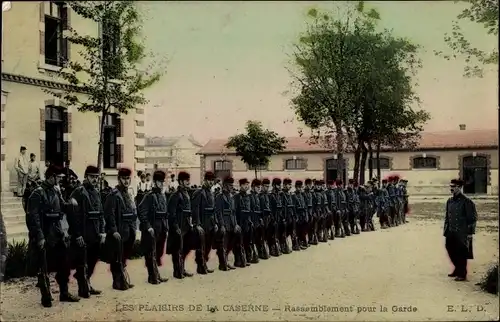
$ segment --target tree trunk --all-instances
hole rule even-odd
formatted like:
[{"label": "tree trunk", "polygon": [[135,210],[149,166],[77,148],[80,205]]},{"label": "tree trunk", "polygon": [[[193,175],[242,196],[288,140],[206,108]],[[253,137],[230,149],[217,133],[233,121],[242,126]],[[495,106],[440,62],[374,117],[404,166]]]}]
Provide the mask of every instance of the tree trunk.
[{"label": "tree trunk", "polygon": [[368,145],[369,153],[369,161],[368,165],[369,169],[369,179],[370,181],[373,177],[373,147],[371,141]]},{"label": "tree trunk", "polygon": [[359,180],[360,184],[364,184],[365,182],[365,175],[366,163],[367,159],[368,151],[364,142],[361,144],[362,154],[361,152],[360,169],[360,176]]},{"label": "tree trunk", "polygon": [[353,177],[354,180],[359,182],[360,160],[361,152],[362,146],[361,148],[362,143],[358,142],[358,144],[357,144],[354,156],[355,158],[354,168]]},{"label": "tree trunk", "polygon": [[343,146],[344,136],[342,132],[342,128],[341,123],[337,123],[339,124],[335,124],[336,130],[336,139],[337,151],[338,163],[337,170],[338,168],[337,176],[337,180],[339,179],[343,181],[348,179],[348,174],[346,174],[346,178],[343,177],[344,169],[345,168],[343,154],[344,147]]},{"label": "tree trunk", "polygon": [[255,174],[255,179],[259,178],[258,177],[258,173],[257,168],[256,166],[254,170]]},{"label": "tree trunk", "polygon": [[382,178],[381,177],[380,160],[380,152],[381,146],[380,142],[377,142],[376,152],[376,156],[377,172],[377,176],[380,182],[381,182]]},{"label": "tree trunk", "polygon": [[100,135],[98,145],[98,146],[97,167],[102,170],[103,160],[103,144],[105,128],[104,127],[107,114],[105,110],[104,109],[101,116],[101,120],[99,126],[100,131]]}]

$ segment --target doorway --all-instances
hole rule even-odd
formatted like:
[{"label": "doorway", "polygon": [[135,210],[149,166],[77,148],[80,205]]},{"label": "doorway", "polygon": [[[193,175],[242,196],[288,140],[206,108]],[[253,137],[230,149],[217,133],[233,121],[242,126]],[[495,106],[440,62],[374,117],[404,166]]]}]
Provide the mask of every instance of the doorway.
[{"label": "doorway", "polygon": [[48,106],[45,110],[45,159],[58,166],[62,167],[64,162],[63,139],[64,123],[62,110],[58,108],[52,106]]},{"label": "doorway", "polygon": [[487,194],[488,163],[487,157],[482,156],[469,156],[463,157],[462,166],[462,171],[464,183],[464,193],[469,194]]},{"label": "doorway", "polygon": [[[347,172],[346,165],[347,163],[345,159],[341,160],[344,161],[341,163],[339,162],[340,160],[331,158],[332,159],[326,159],[325,162],[325,178],[327,182],[332,180],[336,180],[340,179],[341,180],[345,183],[347,182]],[[339,172],[339,168],[341,168],[342,165],[343,170],[341,175]]]}]

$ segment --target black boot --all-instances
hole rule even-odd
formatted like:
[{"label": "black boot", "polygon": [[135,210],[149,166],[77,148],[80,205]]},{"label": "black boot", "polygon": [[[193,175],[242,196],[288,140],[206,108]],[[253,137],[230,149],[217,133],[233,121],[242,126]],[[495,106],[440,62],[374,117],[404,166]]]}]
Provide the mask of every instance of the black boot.
[{"label": "black boot", "polygon": [[252,246],[251,244],[252,252],[252,256],[250,261],[252,264],[256,264],[259,263],[259,257],[257,247],[254,243]]},{"label": "black boot", "polygon": [[113,289],[123,291],[128,290],[129,288],[128,284],[124,275],[124,268],[122,268],[120,263],[113,263],[111,266],[111,270],[113,278]]},{"label": "black boot", "polygon": [[312,245],[318,245],[319,242],[317,233],[315,231],[312,236]]},{"label": "black boot", "polygon": [[177,279],[182,279],[184,278],[182,265],[181,264],[180,255],[174,254],[172,254],[173,272],[173,277]]},{"label": "black boot", "polygon": [[53,299],[50,290],[50,284],[43,274],[39,274],[38,277],[38,283],[37,283],[41,293],[41,304],[45,307],[52,307],[52,303]]},{"label": "black boot", "polygon": [[217,248],[217,254],[219,262],[219,270],[224,271],[229,271],[230,269],[228,266],[226,254],[224,249],[219,248],[218,250]]},{"label": "black boot", "polygon": [[345,236],[351,236],[351,232],[349,226],[349,224],[348,223],[344,223],[343,225],[345,234]]},{"label": "black boot", "polygon": [[301,249],[300,244],[299,246],[298,238],[296,237],[292,237],[292,250],[296,251],[300,251]]},{"label": "black boot", "polygon": [[103,292],[102,291],[95,289],[89,284],[89,291],[90,295],[99,295]]},{"label": "black boot", "polygon": [[280,243],[283,254],[290,254],[292,251],[289,246],[286,240],[285,240]]},{"label": "black boot", "polygon": [[66,283],[63,283],[59,284],[60,293],[59,298],[60,302],[79,302],[80,299],[76,296],[72,295],[68,290],[68,284]]},{"label": "black boot", "polygon": [[252,247],[251,245],[247,245],[245,248],[244,253],[246,261],[246,265],[249,266],[252,262],[253,253],[251,247]]},{"label": "black boot", "polygon": [[78,296],[81,298],[90,298],[91,293],[90,292],[90,288],[86,280],[82,278],[78,278],[77,280],[78,288]]},{"label": "black boot", "polygon": [[279,256],[279,251],[278,253],[277,245],[273,243],[268,244],[270,245],[270,256],[277,257]]},{"label": "black boot", "polygon": [[257,252],[258,258],[263,259],[268,259],[266,258],[265,258],[264,251],[265,253],[265,248],[263,244],[261,244],[257,246]]},{"label": "black boot", "polygon": [[335,228],[335,237],[338,238],[342,237],[341,231],[337,225]]},{"label": "black boot", "polygon": [[242,268],[246,267],[246,263],[243,262],[243,252],[238,248],[240,247],[236,247],[233,251],[234,257],[234,266],[237,267]]}]

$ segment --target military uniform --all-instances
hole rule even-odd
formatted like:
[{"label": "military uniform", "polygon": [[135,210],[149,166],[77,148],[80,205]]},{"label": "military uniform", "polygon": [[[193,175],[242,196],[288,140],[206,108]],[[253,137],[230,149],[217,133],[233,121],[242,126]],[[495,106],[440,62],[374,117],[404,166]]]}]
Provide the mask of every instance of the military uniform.
[{"label": "military uniform", "polygon": [[[180,279],[187,277],[191,277],[192,273],[185,271],[185,259],[191,250],[195,249],[195,259],[197,266],[197,270],[205,267],[204,246],[204,230],[199,226],[194,227],[192,217],[191,199],[188,191],[189,187],[183,187],[179,185],[176,192],[172,194],[168,202],[169,224],[170,229],[167,240],[167,254],[172,254],[173,270],[174,268],[173,277]],[[178,175],[178,181],[185,181],[190,179],[190,174],[181,171]]]},{"label": "military uniform", "polygon": [[321,229],[322,227],[324,205],[322,192],[320,187],[315,186],[313,193],[313,217],[312,230],[313,234],[312,238],[313,242],[324,242],[322,231]]},{"label": "military uniform", "polygon": [[350,228],[349,225],[349,217],[348,202],[346,194],[346,191],[344,190],[342,181],[337,180],[336,184],[337,188],[336,188],[338,200],[338,203],[341,216],[341,224],[343,229],[341,237],[350,236],[351,234]]},{"label": "military uniform", "polygon": [[[268,245],[269,255],[274,256],[278,256],[277,243],[275,232],[275,227],[273,226],[272,213],[270,201],[270,194],[266,191],[265,193],[264,191],[259,194],[260,206],[262,212],[264,224],[264,243]],[[263,186],[265,184],[269,184],[269,179],[262,179]]]},{"label": "military uniform", "polygon": [[295,186],[296,184],[296,189],[293,194],[293,198],[294,208],[296,216],[296,233],[299,246],[301,249],[305,249],[308,247],[307,240],[307,235],[308,213],[308,207],[306,203],[305,197],[305,193],[298,191],[297,188],[301,188],[303,184],[302,181],[296,181]]},{"label": "military uniform", "polygon": [[[243,256],[243,240],[241,228],[237,223],[235,211],[235,205],[233,197],[229,191],[223,191],[215,197],[215,210],[217,221],[220,225],[220,229],[224,231],[225,236],[224,245],[225,248],[224,259],[229,269],[234,269],[234,267],[227,262],[228,253],[232,251],[235,257],[235,264],[241,266],[241,260]],[[231,178],[225,178],[223,184],[232,184],[235,180]]]},{"label": "military uniform", "polygon": [[398,216],[399,206],[397,193],[397,189],[393,182],[394,182],[395,178],[394,176],[393,176],[389,178],[389,182],[387,186],[387,190],[389,197],[390,206],[389,211],[390,209],[389,216],[389,221],[391,226],[398,226],[399,224]]},{"label": "military uniform", "polygon": [[[260,195],[256,191],[252,191],[250,195],[251,207],[251,219],[254,225],[254,253],[258,256],[252,260],[255,262],[257,262],[259,258],[264,260],[269,258],[269,254],[266,248],[265,237],[265,223],[264,212],[261,204]],[[252,182],[252,186],[261,186],[261,181],[255,178]]]},{"label": "military uniform", "polygon": [[[270,195],[270,202],[272,214],[271,224],[275,230],[274,234],[277,246],[277,252],[278,256],[287,251],[287,244],[282,242],[285,240],[286,243],[286,225],[284,215],[283,198],[283,194],[280,189],[281,183],[281,179],[274,178],[273,181],[273,189]],[[273,249],[271,253],[274,253]]]},{"label": "military uniform", "polygon": [[[241,190],[234,195],[235,212],[238,225],[241,227],[243,238],[243,247],[244,251],[241,257],[235,253],[235,266],[240,267],[244,267],[250,265],[250,261],[254,256],[257,257],[257,254],[254,254],[254,246],[253,240],[254,230],[254,225],[251,219],[252,212],[251,205],[250,194],[245,191]],[[240,185],[248,183],[248,179],[242,179],[239,181]]]},{"label": "military uniform", "polygon": [[[88,181],[84,180],[83,184],[75,189],[71,194],[71,198],[75,200],[78,205],[74,210],[72,215],[68,217],[69,225],[69,230],[75,250],[77,269],[75,276],[77,280],[79,289],[79,295],[83,297],[100,294],[100,292],[90,287],[89,282],[99,258],[101,245],[101,235],[105,233],[105,227],[104,214],[99,191]],[[90,174],[99,175],[99,171],[98,167],[88,166],[84,175]],[[85,244],[79,247],[75,240],[80,237],[83,238]]]},{"label": "military uniform", "polygon": [[390,213],[391,201],[386,186],[388,180],[382,180],[382,187],[377,191],[378,195],[376,199],[377,201],[377,213],[379,216],[381,228],[383,229],[387,228],[391,226],[390,219]]},{"label": "military uniform", "polygon": [[[473,259],[472,243],[472,239],[468,237],[475,233],[477,218],[476,208],[474,202],[460,192],[455,194],[449,198],[446,204],[446,210],[444,226],[444,236],[446,240],[446,248],[450,258],[455,268],[453,273],[448,276],[453,277],[457,277],[457,280],[465,280],[467,273],[467,259]],[[452,184],[462,187],[464,183],[460,180],[452,180]]]},{"label": "military uniform", "polygon": [[[224,257],[221,258],[219,254],[224,253],[222,245],[222,240],[223,236],[217,236],[221,233],[220,228],[215,215],[215,198],[208,186],[204,186],[196,190],[193,194],[192,205],[194,224],[202,227],[205,233],[204,238],[205,243],[204,246],[204,253],[205,265],[209,260],[209,256],[212,249],[216,249],[219,257],[219,266],[223,270],[228,270],[224,267],[228,264],[224,261]],[[198,273],[204,274],[205,272],[210,273],[213,271],[205,267],[205,269],[200,269]],[[207,181],[207,174],[205,174],[205,178]]]},{"label": "military uniform", "polygon": [[[134,244],[136,239],[137,221],[137,210],[133,200],[129,193],[128,188],[120,184],[110,192],[104,205],[105,227],[107,233],[106,240],[106,247],[108,254],[108,260],[113,278],[113,288],[119,290],[126,290],[133,287],[129,280],[126,270],[126,262],[132,254]],[[129,177],[132,172],[128,169],[120,169],[117,177]],[[118,232],[121,238],[117,239],[113,235]]]},{"label": "military uniform", "polygon": [[403,202],[403,223],[406,223],[406,216],[409,212],[409,196],[407,188],[407,180],[403,180],[402,190]]},{"label": "military uniform", "polygon": [[338,209],[337,200],[335,192],[332,187],[333,182],[329,182],[329,186],[326,191],[326,198],[328,203],[328,207],[330,211],[327,218],[326,225],[326,229],[329,239],[333,240],[335,237],[339,237],[341,233],[337,233],[337,228],[335,225],[336,223],[335,218],[337,217],[337,213]]},{"label": "military uniform", "polygon": [[[328,194],[326,189],[322,187],[321,191],[322,201],[323,201],[322,210],[323,215],[322,218],[322,222],[321,227],[323,242],[327,242],[329,240],[333,240],[334,236],[332,233],[331,228],[331,218],[332,214],[329,201]],[[325,181],[321,180],[321,185],[323,185]]]},{"label": "military uniform", "polygon": [[307,223],[305,231],[308,241],[307,245],[312,244],[317,244],[317,237],[315,234],[313,225],[312,220],[313,222],[313,213],[314,211],[313,198],[314,200],[313,191],[310,189],[311,179],[306,179],[305,182],[304,196],[304,200],[306,204],[306,213]]},{"label": "military uniform", "polygon": [[[165,246],[168,233],[168,212],[166,195],[161,188],[154,187],[141,197],[141,202],[138,207],[138,216],[140,221],[141,239],[141,245],[145,259],[145,263],[148,273],[148,283],[153,284],[158,284],[168,280],[161,277],[159,271],[158,266],[162,265],[161,259],[165,251]],[[163,171],[155,171],[153,174],[153,182],[157,181],[164,182],[166,176]],[[151,235],[150,229],[154,229]]]},{"label": "military uniform", "polygon": [[359,201],[357,193],[355,188],[351,186],[355,183],[352,179],[348,181],[350,185],[346,190],[347,200],[349,215],[349,222],[351,230],[351,233],[356,234],[360,233],[358,224],[359,216]]},{"label": "military uniform", "polygon": [[[48,273],[53,270],[57,272],[55,277],[60,289],[60,300],[63,301],[75,302],[79,300],[68,292],[68,285],[70,274],[70,258],[69,253],[70,241],[69,236],[63,229],[64,212],[68,212],[69,208],[63,199],[60,191],[56,190],[54,184],[48,182],[53,177],[64,174],[62,169],[51,165],[46,172],[46,176],[47,180],[34,190],[29,199],[27,208],[26,221],[29,233],[29,240],[31,253],[30,256],[34,256],[33,261],[37,267],[38,273],[38,284],[41,294],[41,301],[43,306],[48,307],[52,306],[52,297],[50,291],[50,285]],[[39,246],[45,240],[43,248]]]},{"label": "military uniform", "polygon": [[[285,236],[284,240],[280,241],[282,251],[285,253],[291,252],[287,240],[289,236],[292,243],[292,250],[300,250],[297,237],[296,230],[296,221],[295,204],[294,206],[292,195],[290,191],[283,191],[282,196],[283,210],[284,218],[283,218],[285,226],[284,228],[285,232],[284,234]],[[286,179],[283,181],[285,185],[289,185],[293,182],[289,179]],[[285,251],[282,250],[285,249]]]}]

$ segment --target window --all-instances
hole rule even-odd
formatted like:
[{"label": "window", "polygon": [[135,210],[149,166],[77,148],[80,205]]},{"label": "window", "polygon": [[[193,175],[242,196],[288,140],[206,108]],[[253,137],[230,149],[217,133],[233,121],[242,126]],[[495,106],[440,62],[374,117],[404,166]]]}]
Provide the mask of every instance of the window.
[{"label": "window", "polygon": [[103,154],[103,164],[104,168],[117,168],[117,114],[108,114],[105,119],[104,124],[104,131]]},{"label": "window", "polygon": [[106,70],[110,79],[121,79],[119,73],[121,69],[119,56],[120,36],[120,27],[113,18],[104,18],[102,24],[102,36],[103,46],[102,51],[105,72]]},{"label": "window", "polygon": [[288,170],[301,170],[306,169],[306,160],[302,159],[289,159],[285,161],[285,169]]},{"label": "window", "polygon": [[63,2],[57,1],[58,2],[52,1],[49,4],[49,13],[45,15],[44,21],[45,29],[44,49],[45,63],[50,65],[62,67],[68,58],[68,42],[63,36],[63,31],[67,26],[67,8]]},{"label": "window", "polygon": [[417,157],[413,158],[413,164],[412,164],[414,169],[436,169],[437,167],[437,162],[436,158],[432,157]]},{"label": "window", "polygon": [[232,164],[231,161],[227,161],[225,160],[223,161],[215,161],[214,164],[214,173],[217,179],[218,178],[223,178],[231,175]]},{"label": "window", "polygon": [[252,170],[253,171],[257,170],[258,171],[266,171],[268,170],[268,166],[266,165],[262,165],[260,166],[255,167],[249,166],[248,165],[248,170]]},{"label": "window", "polygon": [[[381,157],[378,159],[379,161],[380,169],[390,169],[390,159],[386,157]],[[372,163],[372,169],[377,169],[377,160],[376,158],[372,158],[374,159],[371,159]]]}]

